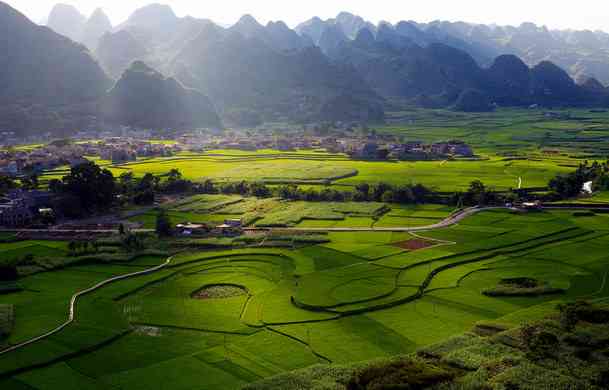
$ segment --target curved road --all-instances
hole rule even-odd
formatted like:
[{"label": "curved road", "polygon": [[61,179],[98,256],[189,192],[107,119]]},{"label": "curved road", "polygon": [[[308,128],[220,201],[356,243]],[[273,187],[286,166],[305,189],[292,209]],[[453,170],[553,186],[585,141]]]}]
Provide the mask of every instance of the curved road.
[{"label": "curved road", "polygon": [[435,224],[415,227],[369,227],[371,228],[363,227],[351,228],[347,227],[335,228],[300,228],[296,227],[286,228],[276,227],[262,228],[245,228],[244,231],[271,231],[275,230],[280,231],[317,232],[411,232],[431,230],[450,226],[456,224],[465,218],[482,211],[497,209],[505,209],[505,207],[470,207],[453,213],[443,220]]},{"label": "curved road", "polygon": [[[72,296],[69,305],[69,313],[67,321],[56,328],[39,336],[18,344],[10,346],[9,348],[0,351],[0,356],[4,355],[32,344],[47,338],[58,333],[74,322],[76,311],[76,305],[79,298],[112,283],[122,280],[149,274],[156,272],[166,267],[171,263],[173,256],[167,259],[165,263],[149,269],[128,274],[117,276],[100,282],[91,287],[76,293]],[[491,209],[499,209],[500,207],[487,208],[473,207],[457,211],[438,223],[431,225],[415,227],[395,228],[275,228],[278,230],[329,232],[356,232],[379,231],[402,232],[411,232],[437,229],[447,227],[455,224],[467,217],[479,212]],[[273,228],[247,228],[248,231],[263,231],[273,230]]]}]

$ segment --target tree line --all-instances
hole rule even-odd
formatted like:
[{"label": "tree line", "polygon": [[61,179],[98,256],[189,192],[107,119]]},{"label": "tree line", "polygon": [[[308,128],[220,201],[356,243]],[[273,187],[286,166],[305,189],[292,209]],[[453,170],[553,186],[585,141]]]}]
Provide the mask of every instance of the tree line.
[{"label": "tree line", "polygon": [[564,175],[558,175],[549,182],[550,196],[551,198],[559,200],[573,198],[581,194],[585,183],[592,182],[592,191],[604,191],[609,190],[609,160],[602,163],[595,161],[591,163],[588,161],[582,162],[574,172]]}]

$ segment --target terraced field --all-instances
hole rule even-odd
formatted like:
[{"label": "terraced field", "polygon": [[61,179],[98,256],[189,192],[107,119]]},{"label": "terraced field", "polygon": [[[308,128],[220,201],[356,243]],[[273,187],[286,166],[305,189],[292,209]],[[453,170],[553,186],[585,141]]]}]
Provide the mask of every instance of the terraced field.
[{"label": "terraced field", "polygon": [[[255,227],[339,228],[366,227],[402,227],[432,225],[447,217],[454,209],[441,205],[408,205],[386,204],[378,202],[320,202],[286,201],[274,198],[262,199],[247,197],[219,195],[196,195],[164,206],[170,219],[173,224],[188,222],[222,223],[225,219],[241,219],[246,226]],[[144,228],[154,228],[157,212],[153,210],[146,213],[130,218],[130,222],[140,222]]]},{"label": "terraced field", "polygon": [[[181,253],[173,259],[169,267],[154,274],[115,283],[85,297],[77,306],[77,321],[55,336],[0,358],[1,388],[63,388],[183,389],[236,388],[273,375],[315,364],[346,363],[407,353],[470,330],[478,321],[527,317],[535,308],[572,298],[607,298],[609,220],[607,214],[577,217],[568,211],[520,214],[498,209],[477,214],[451,227],[413,235],[406,233],[376,232],[328,233],[329,243],[288,248],[248,248],[231,250]],[[14,343],[49,329],[66,314],[67,295],[102,278],[159,264],[163,258],[140,258],[127,265],[82,265],[23,278],[24,291],[0,296],[0,304],[15,304],[15,323],[7,342]],[[565,293],[512,297],[490,297],[482,292],[509,278],[531,278],[560,289]],[[200,299],[193,295],[204,287],[228,285],[237,286],[246,294],[230,294]],[[412,215],[424,211],[420,218],[436,218],[438,210],[431,209],[415,211],[405,209],[392,218],[416,218]],[[228,206],[243,211],[237,202]]]}]

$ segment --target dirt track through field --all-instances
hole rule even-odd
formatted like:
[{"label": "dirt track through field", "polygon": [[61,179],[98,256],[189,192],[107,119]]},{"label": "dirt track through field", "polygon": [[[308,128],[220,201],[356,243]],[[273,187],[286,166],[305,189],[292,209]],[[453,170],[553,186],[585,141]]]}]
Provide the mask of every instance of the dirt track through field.
[{"label": "dirt track through field", "polygon": [[85,295],[95,291],[105,286],[114,282],[153,273],[158,271],[170,264],[172,257],[170,257],[162,264],[149,269],[128,274],[117,276],[100,282],[89,288],[76,293],[72,296],[70,301],[68,317],[67,321],[56,328],[39,336],[21,343],[14,345],[4,350],[0,351],[0,356],[4,355],[32,344],[47,338],[58,333],[74,322],[76,311],[76,304],[79,298]]}]

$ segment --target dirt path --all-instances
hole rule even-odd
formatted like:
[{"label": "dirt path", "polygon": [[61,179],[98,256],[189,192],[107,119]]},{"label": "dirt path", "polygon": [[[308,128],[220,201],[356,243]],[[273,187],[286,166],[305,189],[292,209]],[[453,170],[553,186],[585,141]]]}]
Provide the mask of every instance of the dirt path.
[{"label": "dirt path", "polygon": [[70,301],[68,317],[67,321],[54,329],[34,338],[18,344],[13,345],[6,349],[0,351],[0,356],[4,355],[32,344],[36,342],[40,341],[60,332],[73,322],[74,322],[76,312],[75,310],[78,299],[105,286],[114,282],[153,273],[158,271],[164,268],[170,264],[172,257],[170,257],[162,264],[149,269],[128,274],[116,276],[98,283],[91,287],[76,293],[72,296]]}]

